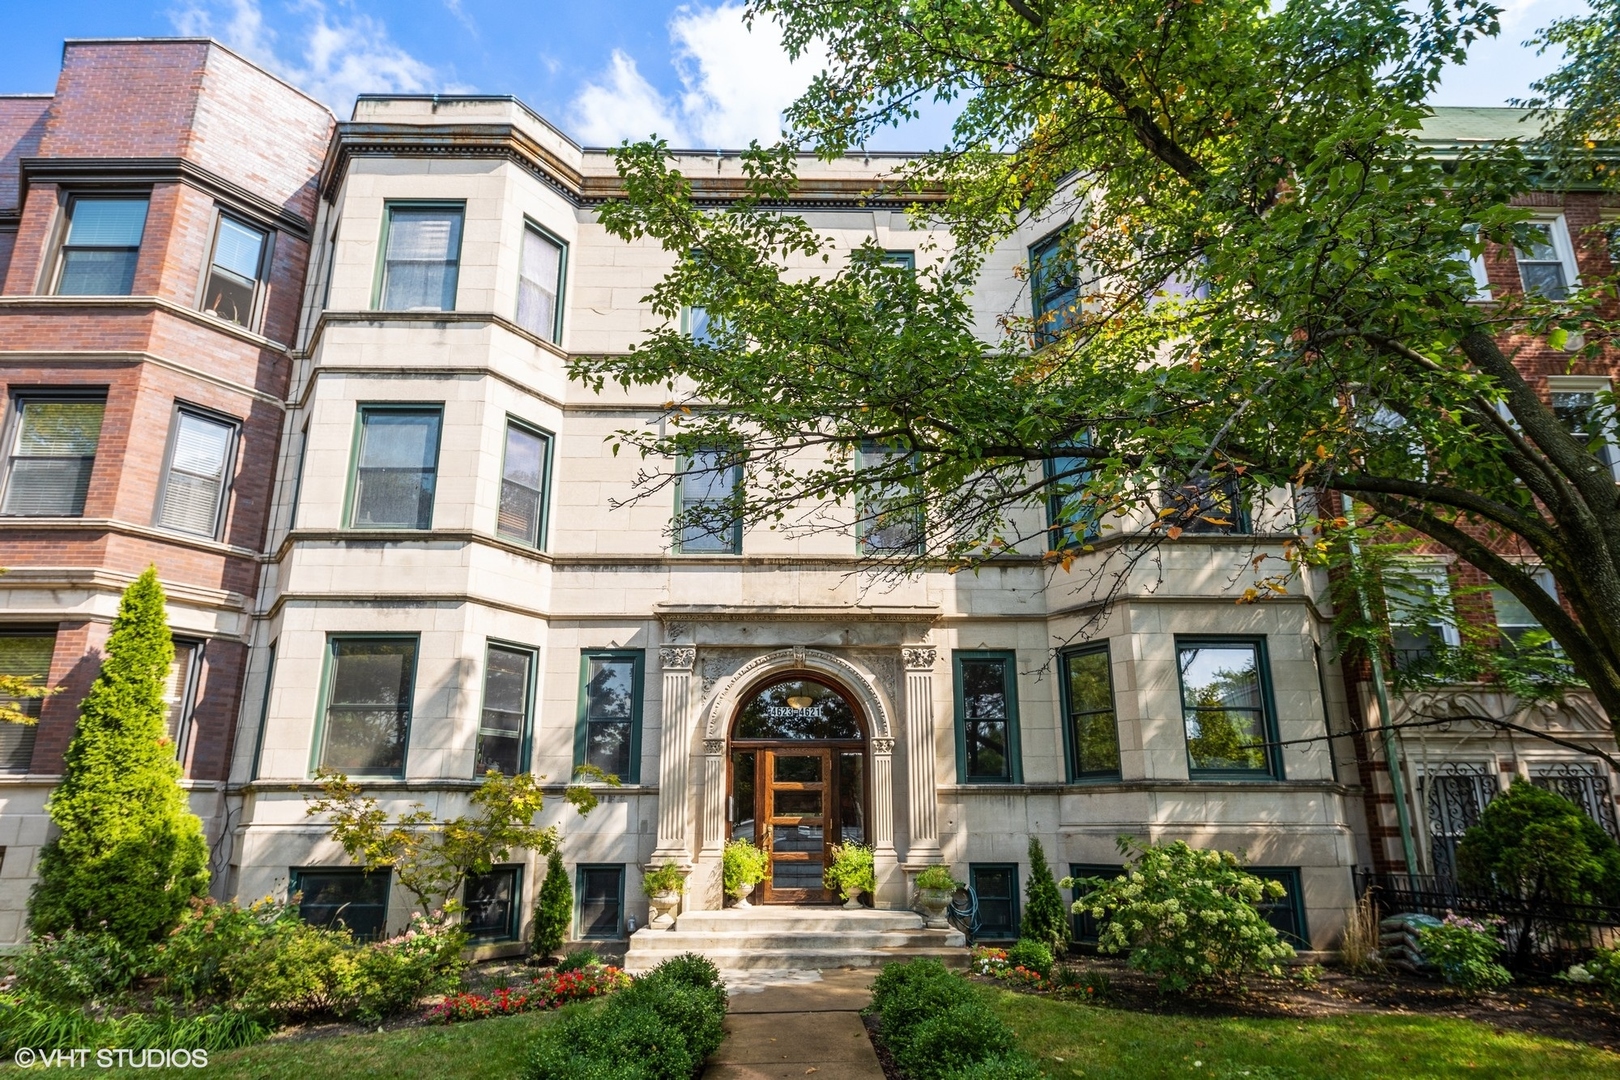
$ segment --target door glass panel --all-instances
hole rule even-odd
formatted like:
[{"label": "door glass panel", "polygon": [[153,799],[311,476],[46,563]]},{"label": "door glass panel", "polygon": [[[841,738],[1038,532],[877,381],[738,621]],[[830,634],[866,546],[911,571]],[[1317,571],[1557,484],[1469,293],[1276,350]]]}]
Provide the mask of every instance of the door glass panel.
[{"label": "door glass panel", "polygon": [[846,753],[839,756],[838,795],[841,841],[845,843],[862,843],[866,842],[863,802],[863,755],[856,753]]},{"label": "door glass panel", "polygon": [[819,857],[823,848],[823,828],[819,825],[774,825],[772,829],[772,847],[775,854],[792,853],[810,853]]},{"label": "door glass panel", "polygon": [[823,815],[823,793],[819,791],[776,791],[774,795],[774,812],[776,816],[794,816],[819,817]]},{"label": "door glass panel", "polygon": [[844,697],[826,685],[805,679],[788,679],[765,688],[744,706],[736,728],[736,737],[748,739],[833,739],[854,740],[862,738],[853,708]]},{"label": "door glass panel", "polygon": [[823,781],[822,758],[818,756],[779,756],[775,758],[774,779],[779,782],[813,783]]},{"label": "door glass panel", "polygon": [[734,839],[755,840],[754,810],[755,806],[755,752],[748,751],[732,754],[732,769],[733,785],[729,809],[730,815],[731,834]]},{"label": "door glass panel", "polygon": [[771,885],[772,890],[784,890],[788,889],[818,891],[823,890],[823,865],[819,859],[814,861],[785,861],[773,863]]}]

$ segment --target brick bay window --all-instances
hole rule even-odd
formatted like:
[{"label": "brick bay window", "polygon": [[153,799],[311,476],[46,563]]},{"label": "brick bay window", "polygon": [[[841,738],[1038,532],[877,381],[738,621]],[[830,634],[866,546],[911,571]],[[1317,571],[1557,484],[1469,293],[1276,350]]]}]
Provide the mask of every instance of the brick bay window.
[{"label": "brick bay window", "polygon": [[429,529],[432,523],[442,412],[439,406],[409,406],[379,405],[361,406],[349,525],[361,529]]},{"label": "brick bay window", "polygon": [[1264,642],[1257,639],[1214,638],[1202,639],[1177,638],[1177,653],[1190,774],[1193,778],[1281,779],[1280,756],[1275,752],[1276,732]]},{"label": "brick bay window", "polygon": [[269,248],[269,235],[266,231],[221,214],[217,224],[212,255],[200,305],[203,312],[250,329],[255,326]]},{"label": "brick bay window", "polygon": [[588,652],[582,656],[579,712],[576,730],[575,765],[591,765],[632,784],[639,782],[639,758],[643,672],[643,654],[639,652]]},{"label": "brick bay window", "polygon": [[68,226],[59,254],[54,291],[58,295],[115,296],[131,294],[148,205],[147,197],[104,197],[74,196],[68,204]]},{"label": "brick bay window", "polygon": [[344,636],[329,639],[317,766],[356,776],[400,777],[404,775],[405,753],[410,723],[418,642],[415,636],[384,637]]},{"label": "brick bay window", "polygon": [[105,405],[104,400],[85,397],[56,398],[19,395],[13,411],[4,495],[0,499],[0,515],[74,517],[82,515],[98,445]]},{"label": "brick bay window", "polygon": [[387,311],[455,311],[464,208],[459,204],[390,204],[385,211],[384,258],[372,306]]},{"label": "brick bay window", "polygon": [[181,406],[176,411],[171,430],[166,465],[158,502],[156,525],[216,540],[222,528],[239,428],[235,422]]}]

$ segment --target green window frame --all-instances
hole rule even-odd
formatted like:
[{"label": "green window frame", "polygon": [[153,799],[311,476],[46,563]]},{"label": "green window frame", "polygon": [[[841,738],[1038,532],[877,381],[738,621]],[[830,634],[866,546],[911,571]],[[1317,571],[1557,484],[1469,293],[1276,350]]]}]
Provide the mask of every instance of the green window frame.
[{"label": "green window frame", "polygon": [[[373,310],[406,311],[456,311],[460,256],[465,222],[465,201],[386,201],[371,304]],[[435,216],[446,220],[442,230],[429,225]]]},{"label": "green window frame", "polygon": [[1167,481],[1160,494],[1161,508],[1170,513],[1163,514],[1160,520],[1165,525],[1179,528],[1186,534],[1217,535],[1248,535],[1254,531],[1247,503],[1247,493],[1237,476],[1215,477],[1205,471],[1191,474],[1179,484]]},{"label": "green window frame", "polygon": [[1077,320],[1079,312],[1079,283],[1073,253],[1063,251],[1069,226],[1065,226],[1029,247],[1029,277],[1035,340],[1038,346],[1058,340]]},{"label": "green window frame", "polygon": [[[593,765],[629,784],[639,784],[643,709],[645,652],[638,650],[586,650],[582,651],[575,744],[574,766]],[[625,678],[629,681],[629,700],[621,706],[611,695],[622,694]]]},{"label": "green window frame", "polygon": [[[1022,783],[1017,690],[1016,652],[1011,650],[958,650],[953,653],[955,731],[958,783]],[[1000,765],[996,766],[995,729],[1000,726]],[[999,681],[1000,691],[993,689]]]},{"label": "green window frame", "polygon": [[[520,256],[520,269],[514,319],[519,326],[538,337],[553,343],[560,343],[563,323],[563,302],[567,268],[568,243],[554,233],[527,218],[524,222]],[[548,265],[555,256],[555,266]]]},{"label": "green window frame", "polygon": [[706,448],[683,454],[678,458],[675,491],[676,530],[674,547],[677,554],[741,554],[743,530],[740,503],[743,469],[735,454],[724,448]]},{"label": "green window frame", "polygon": [[1072,910],[1072,904],[1091,891],[1078,883],[1081,878],[1100,878],[1106,880],[1117,878],[1126,871],[1122,864],[1098,864],[1070,863],[1068,876],[1076,882],[1071,887],[1071,938],[1077,945],[1096,947],[1099,939],[1100,923],[1088,913],[1077,913]]},{"label": "green window frame", "polygon": [[494,865],[488,872],[468,874],[463,887],[464,922],[471,940],[480,942],[516,941],[519,936],[522,908],[522,865]]},{"label": "green window frame", "polygon": [[268,725],[271,696],[274,685],[277,643],[272,641],[268,647],[264,686],[262,691],[258,724],[249,776],[250,782],[259,779],[264,741]]},{"label": "green window frame", "polygon": [[581,864],[576,868],[575,911],[577,935],[580,940],[615,940],[624,938],[625,914],[625,868],[623,864]]},{"label": "green window frame", "polygon": [[1043,461],[1043,473],[1047,487],[1046,506],[1049,550],[1057,551],[1072,550],[1092,543],[1100,537],[1100,521],[1095,509],[1084,502],[1083,493],[1093,474],[1088,458],[1062,453],[1061,449]]},{"label": "green window frame", "polygon": [[1265,900],[1255,905],[1268,923],[1274,927],[1282,938],[1297,949],[1311,949],[1310,937],[1303,898],[1300,868],[1295,867],[1273,867],[1251,866],[1244,869],[1258,878],[1280,882],[1287,894],[1279,900]]},{"label": "green window frame", "polygon": [[[486,643],[484,679],[473,778],[481,778],[490,768],[509,776],[525,772],[529,758],[536,684],[537,651],[531,647],[490,639]],[[521,662],[522,669],[517,671],[516,662]]]},{"label": "green window frame", "polygon": [[549,518],[548,512],[554,436],[551,432],[508,415],[503,447],[502,480],[497,510],[496,533],[500,538],[543,551],[546,547]]},{"label": "green window frame", "polygon": [[1064,741],[1069,782],[1117,780],[1121,776],[1117,710],[1109,642],[1060,653],[1062,710],[1064,721]]},{"label": "green window frame", "polygon": [[[0,631],[0,674],[27,677],[43,687],[48,684],[56,640],[56,627],[45,628],[14,628]],[[30,772],[38,725],[32,724],[0,723],[0,773],[23,774]],[[37,720],[41,713],[44,698],[16,698],[0,695],[0,703]]]},{"label": "green window frame", "polygon": [[[320,692],[320,709],[317,719],[310,770],[312,775],[323,766],[335,768],[351,776],[403,778],[406,768],[420,646],[419,634],[330,634],[327,640]],[[351,729],[363,736],[367,727],[382,729],[390,712],[398,734],[382,747],[371,750],[368,764],[362,743],[356,752],[342,748],[334,753],[333,736],[360,744]],[[354,674],[344,672],[344,658],[353,656]],[[384,695],[391,681],[397,693],[391,704]],[[400,656],[404,662],[396,665],[386,662],[387,656]],[[368,658],[382,661],[368,665],[359,662]],[[369,653],[364,646],[382,646]]]},{"label": "green window frame", "polygon": [[882,266],[915,271],[915,252],[911,250],[886,250],[882,258]]},{"label": "green window frame", "polygon": [[[1176,636],[1175,641],[1178,673],[1190,778],[1281,780],[1284,776],[1278,745],[1276,713],[1265,637],[1248,636]],[[1214,665],[1231,662],[1244,651],[1252,657],[1254,680],[1248,688],[1227,678],[1228,685],[1223,691],[1218,678],[1241,674]],[[1190,671],[1204,683],[1189,686]]]},{"label": "green window frame", "polygon": [[[357,408],[345,511],[347,528],[367,530],[431,530],[436,494],[437,468],[443,429],[443,403],[361,403]],[[403,433],[403,421],[432,419],[431,437],[414,447],[401,438],[391,445],[383,432],[390,423]],[[414,494],[415,509],[408,513],[402,509]],[[393,495],[397,505],[389,509],[389,496]],[[414,476],[414,493],[409,486]]]},{"label": "green window frame", "polygon": [[313,926],[330,927],[339,923],[348,927],[357,940],[375,940],[386,935],[388,902],[392,886],[391,870],[384,868],[375,870],[353,867],[303,867],[292,869],[289,874],[289,897],[298,896],[299,915],[303,921]]},{"label": "green window frame", "polygon": [[[855,527],[858,551],[862,556],[879,557],[891,555],[916,556],[924,554],[927,537],[926,512],[911,483],[880,480],[868,487],[858,488]],[[872,439],[863,439],[858,448],[856,466],[858,471],[883,468],[894,457],[916,458],[911,450],[882,444]],[[898,508],[890,509],[894,503],[899,503]]]},{"label": "green window frame", "polygon": [[977,939],[1014,939],[1019,936],[1021,923],[1019,896],[1019,866],[1015,863],[975,863],[969,865],[969,884],[978,900],[979,922],[975,935]]}]

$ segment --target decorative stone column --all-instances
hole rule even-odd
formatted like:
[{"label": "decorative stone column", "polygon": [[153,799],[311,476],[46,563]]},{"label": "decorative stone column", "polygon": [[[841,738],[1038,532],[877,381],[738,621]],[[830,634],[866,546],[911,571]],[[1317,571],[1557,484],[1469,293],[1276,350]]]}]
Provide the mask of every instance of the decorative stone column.
[{"label": "decorative stone column", "polygon": [[691,713],[690,691],[696,648],[691,646],[663,646],[658,651],[663,673],[662,693],[663,711],[660,738],[657,846],[652,857],[653,864],[672,860],[684,866],[691,863],[686,837],[689,801],[688,771],[691,734],[689,728]]},{"label": "decorative stone column", "polygon": [[933,669],[938,651],[930,646],[914,646],[901,649],[905,671],[905,737],[908,762],[908,782],[907,787],[910,841],[906,854],[906,866],[943,861],[938,837],[933,708]]}]

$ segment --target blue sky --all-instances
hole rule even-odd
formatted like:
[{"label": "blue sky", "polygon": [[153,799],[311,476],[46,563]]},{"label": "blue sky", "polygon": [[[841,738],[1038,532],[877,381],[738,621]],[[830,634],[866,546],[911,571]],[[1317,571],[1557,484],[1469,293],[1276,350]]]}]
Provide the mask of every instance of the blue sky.
[{"label": "blue sky", "polygon": [[[743,28],[739,0],[696,0],[682,5],[661,0],[393,0],[126,0],[116,3],[57,0],[25,4],[15,0],[7,5],[8,42],[0,72],[0,92],[50,92],[54,84],[64,37],[211,34],[316,95],[345,117],[356,93],[367,91],[514,93],[579,141],[598,146],[655,131],[686,147],[731,147],[774,134],[777,116],[813,74],[813,63],[789,64],[768,27]],[[1437,104],[1497,105],[1519,94],[1554,62],[1518,44],[1551,19],[1585,9],[1582,0],[1499,0],[1504,9],[1502,38],[1478,48],[1471,64],[1448,75]],[[939,141],[948,120],[937,113],[886,140],[886,147],[921,148]]]}]

